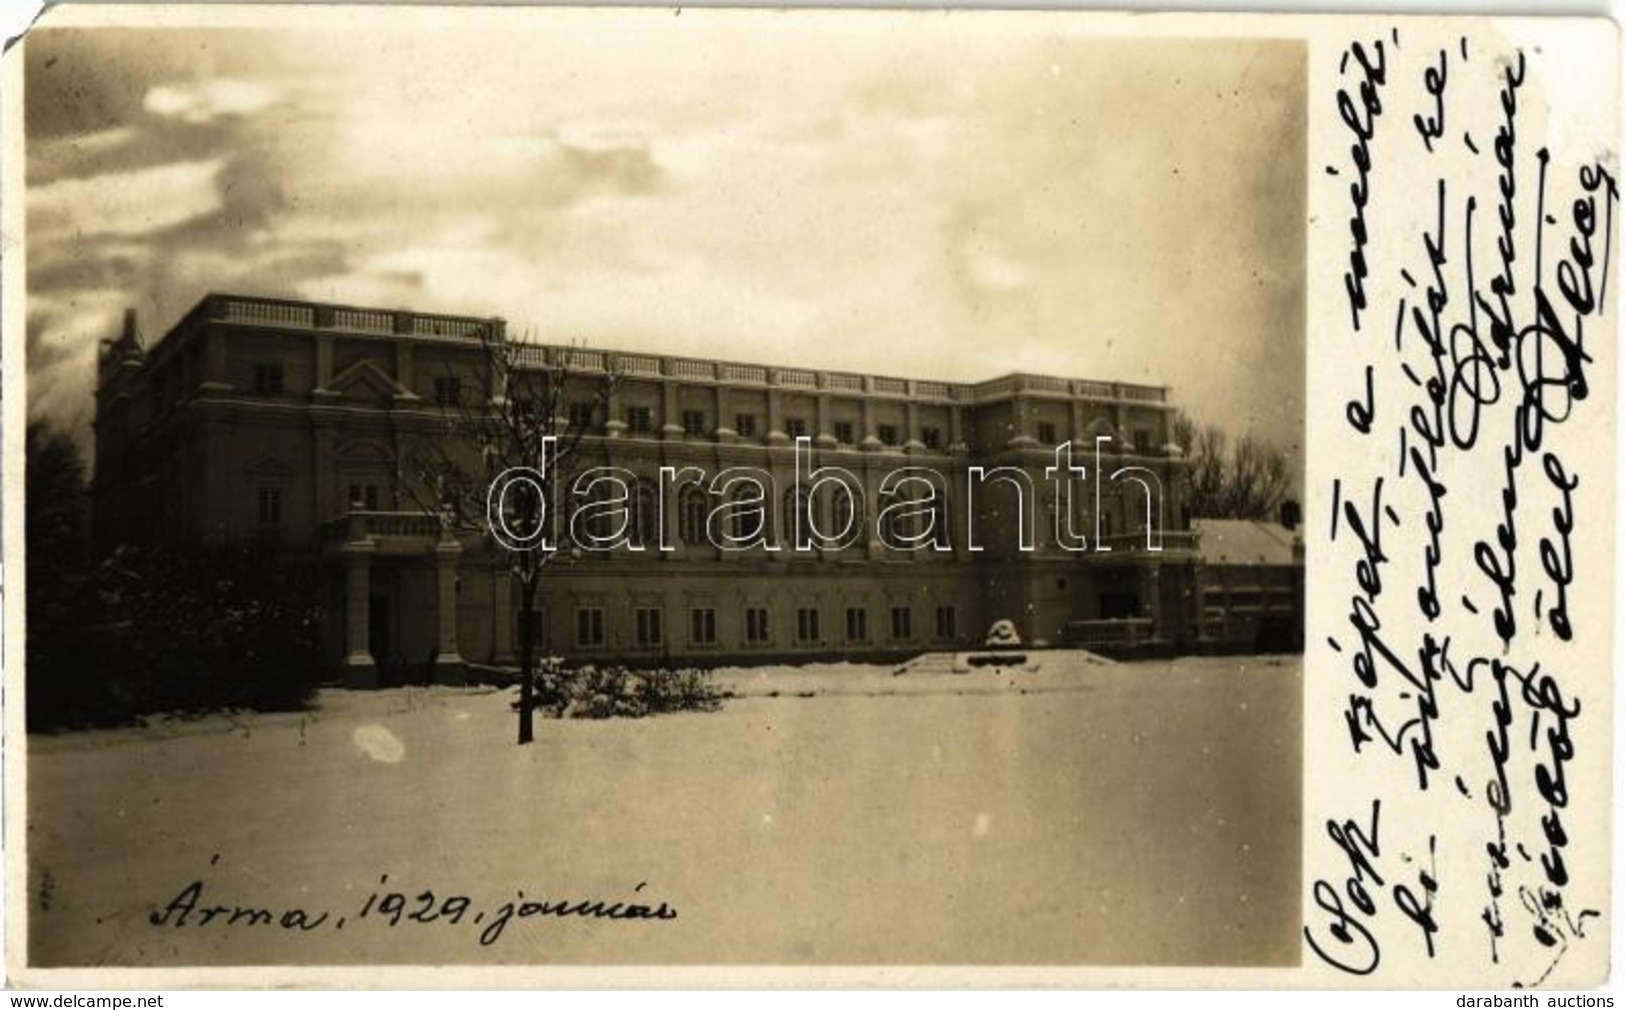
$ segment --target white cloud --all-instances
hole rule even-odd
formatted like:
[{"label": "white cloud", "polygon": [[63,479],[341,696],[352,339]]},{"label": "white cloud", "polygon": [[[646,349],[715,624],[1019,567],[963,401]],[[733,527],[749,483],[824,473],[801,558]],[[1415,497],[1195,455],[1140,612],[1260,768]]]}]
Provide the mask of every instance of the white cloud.
[{"label": "white cloud", "polygon": [[278,92],[265,83],[231,78],[220,78],[203,82],[154,86],[147,91],[143,103],[148,111],[163,117],[174,118],[193,124],[204,124],[226,115],[250,115],[268,108],[278,100]]},{"label": "white cloud", "polygon": [[62,180],[29,189],[27,196],[30,246],[60,238],[66,233],[82,236],[107,235],[137,236],[149,234],[218,210],[221,202],[214,181],[223,164],[222,158],[202,161],[178,162],[144,169]]}]

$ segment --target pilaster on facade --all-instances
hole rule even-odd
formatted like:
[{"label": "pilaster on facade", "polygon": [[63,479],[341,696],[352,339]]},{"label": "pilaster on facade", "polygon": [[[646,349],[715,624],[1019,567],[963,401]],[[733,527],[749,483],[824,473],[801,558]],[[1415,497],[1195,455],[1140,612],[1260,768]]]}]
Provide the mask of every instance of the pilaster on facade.
[{"label": "pilaster on facade", "polygon": [[370,580],[372,559],[378,547],[370,538],[348,541],[340,548],[345,570],[345,654],[342,674],[344,686],[354,688],[370,688],[378,686],[378,667],[370,647],[369,623],[371,592]]},{"label": "pilaster on facade", "polygon": [[437,623],[438,639],[433,674],[437,683],[460,684],[466,681],[466,664],[459,651],[458,638],[458,594],[460,590],[459,565],[463,550],[457,540],[446,529],[434,547],[437,599]]},{"label": "pilaster on facade", "polygon": [[1141,580],[1141,597],[1144,617],[1149,620],[1154,641],[1162,639],[1164,630],[1162,607],[1162,565],[1155,561],[1149,561],[1140,563],[1139,569]]}]

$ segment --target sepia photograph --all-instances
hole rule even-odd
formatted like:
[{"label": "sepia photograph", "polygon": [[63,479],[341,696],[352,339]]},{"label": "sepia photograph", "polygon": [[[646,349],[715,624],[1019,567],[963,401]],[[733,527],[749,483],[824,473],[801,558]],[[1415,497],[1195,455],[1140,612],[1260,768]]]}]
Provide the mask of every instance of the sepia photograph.
[{"label": "sepia photograph", "polygon": [[23,955],[30,968],[383,965],[1037,966],[1298,967],[1303,957],[1308,45],[1303,39],[1099,33],[1065,13],[557,10],[441,26],[360,18],[321,25],[38,27],[21,43],[26,243],[26,542],[25,741],[21,839]]}]

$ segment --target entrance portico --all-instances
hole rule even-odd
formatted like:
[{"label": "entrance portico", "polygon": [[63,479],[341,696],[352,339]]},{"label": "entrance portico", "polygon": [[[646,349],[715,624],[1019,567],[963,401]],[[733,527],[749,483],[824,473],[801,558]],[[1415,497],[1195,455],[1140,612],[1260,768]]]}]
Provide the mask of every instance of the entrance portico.
[{"label": "entrance portico", "polygon": [[350,688],[380,687],[384,669],[428,664],[434,683],[464,684],[467,670],[458,643],[459,570],[463,547],[436,517],[421,514],[352,511],[324,526],[327,556],[341,559],[344,576],[344,629],[342,683]]}]

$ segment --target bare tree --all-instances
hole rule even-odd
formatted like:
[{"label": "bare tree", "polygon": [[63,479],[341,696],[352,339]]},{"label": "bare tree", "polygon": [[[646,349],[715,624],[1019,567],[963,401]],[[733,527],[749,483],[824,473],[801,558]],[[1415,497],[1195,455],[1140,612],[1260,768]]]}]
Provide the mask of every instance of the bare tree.
[{"label": "bare tree", "polygon": [[[476,536],[505,566],[518,591],[520,672],[518,744],[527,744],[534,739],[534,691],[538,646],[534,613],[543,578],[564,535],[562,489],[569,487],[593,432],[601,429],[616,376],[610,356],[576,347],[547,347],[507,339],[500,326],[482,330],[477,389],[449,380],[440,399],[444,428],[437,436],[417,439],[406,461],[417,479],[409,491],[424,510],[438,516],[445,530],[462,538]],[[492,529],[494,520],[530,543],[518,549]],[[513,472],[540,474],[544,479],[517,480],[493,487],[504,474]]]},{"label": "bare tree", "polygon": [[1187,506],[1194,517],[1263,520],[1272,518],[1290,488],[1289,466],[1285,453],[1270,443],[1250,434],[1242,436],[1232,448],[1227,433],[1216,424],[1200,424],[1181,410],[1173,422],[1174,441],[1184,448],[1189,461]]}]

